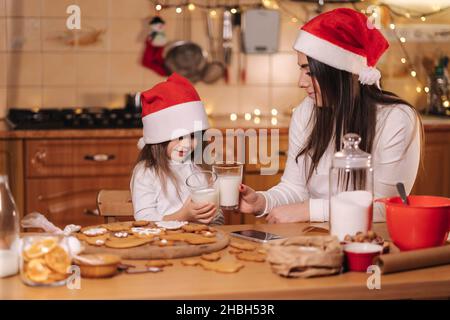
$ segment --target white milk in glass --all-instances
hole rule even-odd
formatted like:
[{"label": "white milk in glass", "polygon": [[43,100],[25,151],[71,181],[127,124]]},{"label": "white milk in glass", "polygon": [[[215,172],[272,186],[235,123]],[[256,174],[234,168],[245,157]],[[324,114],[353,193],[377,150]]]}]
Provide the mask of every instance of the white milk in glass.
[{"label": "white milk in glass", "polygon": [[218,190],[213,188],[208,188],[210,189],[197,190],[192,192],[191,195],[192,201],[196,203],[212,203],[216,204],[217,208],[219,205],[219,192]]},{"label": "white milk in glass", "polygon": [[371,192],[365,191],[349,191],[347,192],[342,192],[332,197],[330,209],[331,209],[330,219],[331,225],[331,234],[337,236],[342,242],[346,235],[354,235],[358,232],[367,232],[370,228],[372,221],[372,201],[373,201]]},{"label": "white milk in glass", "polygon": [[234,207],[238,206],[239,202],[239,188],[242,181],[242,175],[224,175],[218,177],[219,186],[220,194],[220,207]]},{"label": "white milk in glass", "polygon": [[16,251],[14,250],[0,250],[0,278],[5,277],[11,276],[17,274],[19,270],[19,257]]}]

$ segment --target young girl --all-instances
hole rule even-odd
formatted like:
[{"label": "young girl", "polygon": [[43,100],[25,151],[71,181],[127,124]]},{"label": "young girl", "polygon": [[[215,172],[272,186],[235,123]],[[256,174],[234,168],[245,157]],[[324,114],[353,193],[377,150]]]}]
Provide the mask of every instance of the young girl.
[{"label": "young girl", "polygon": [[[389,46],[383,35],[370,23],[365,15],[351,9],[339,8],[322,14],[312,19],[302,27],[293,48],[297,51],[300,72],[299,87],[305,90],[308,95],[295,111],[290,124],[288,157],[284,174],[280,183],[267,191],[257,193],[248,186],[241,185],[240,211],[265,216],[269,223],[281,223],[303,221],[327,221],[329,217],[328,203],[329,189],[329,171],[334,153],[341,148],[345,133],[357,133],[361,138],[360,148],[372,154],[374,173],[374,188],[375,198],[397,196],[396,183],[403,182],[408,193],[412,190],[419,164],[421,145],[421,122],[414,108],[393,93],[381,89],[379,82],[381,75],[375,66],[380,57]],[[381,221],[385,219],[383,205],[376,203],[374,207],[374,221]]]},{"label": "young girl", "polygon": [[143,136],[139,143],[141,150],[137,164],[134,169],[130,185],[135,219],[152,221],[171,220],[189,221],[207,224],[223,224],[223,217],[221,211],[212,203],[195,203],[190,200],[190,193],[184,181],[193,173],[202,170],[192,162],[194,150],[201,145],[201,141],[197,141],[198,133],[209,128],[207,116],[202,103],[196,91],[189,81],[177,74],[173,74],[164,82],[158,84],[151,89],[142,93],[141,98],[143,122]]}]

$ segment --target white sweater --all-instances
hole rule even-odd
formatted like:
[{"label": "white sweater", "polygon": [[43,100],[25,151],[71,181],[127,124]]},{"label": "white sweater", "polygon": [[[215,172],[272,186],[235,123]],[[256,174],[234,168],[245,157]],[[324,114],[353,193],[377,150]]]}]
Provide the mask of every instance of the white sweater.
[{"label": "white sweater", "polygon": [[[410,107],[405,105],[397,105],[393,106],[379,106],[377,112],[376,132],[372,152],[374,172],[374,198],[397,196],[396,182],[403,182],[408,194],[412,189],[416,176],[420,159],[420,130],[416,115]],[[308,122],[313,111],[314,103],[312,99],[307,96],[294,112],[291,120],[289,132],[289,145],[288,156],[284,173],[279,184],[265,192],[261,192],[266,200],[266,208],[260,216],[267,214],[275,207],[302,202],[309,199],[310,205],[310,220],[318,222],[328,221],[329,217],[328,199],[329,189],[329,171],[334,152],[334,144],[331,143],[319,162],[318,166],[308,182],[304,167],[305,155],[300,156],[296,164],[295,157],[305,144],[312,126]],[[374,203],[374,221],[385,221],[384,206],[379,203]]]},{"label": "white sweater", "polygon": [[[187,177],[194,172],[199,170],[190,160],[181,163],[170,160],[170,168],[178,180],[179,195],[174,182],[168,179],[167,184],[167,191],[165,194],[162,188],[162,184],[154,169],[146,168],[143,160],[135,166],[131,180],[130,185],[135,220],[160,221],[166,215],[172,214],[179,210],[191,193],[185,183]],[[219,210],[212,223],[215,224],[223,224],[223,213]]]}]

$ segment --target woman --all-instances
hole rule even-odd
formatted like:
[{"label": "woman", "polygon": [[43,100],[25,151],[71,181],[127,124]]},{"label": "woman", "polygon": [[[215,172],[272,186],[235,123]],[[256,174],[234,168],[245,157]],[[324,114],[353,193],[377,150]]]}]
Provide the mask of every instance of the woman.
[{"label": "woman", "polygon": [[[351,9],[341,8],[317,16],[302,27],[294,46],[298,54],[298,64],[300,68],[299,86],[305,90],[308,95],[294,112],[290,123],[288,157],[284,174],[279,184],[265,192],[256,192],[248,186],[240,185],[241,197],[240,208],[241,212],[265,216],[269,223],[308,221],[328,221],[328,213],[329,171],[333,154],[341,148],[343,135],[347,133],[356,133],[361,136],[360,148],[372,154],[374,170],[374,188],[375,198],[387,197],[396,195],[396,182],[403,182],[409,194],[414,183],[419,165],[422,128],[420,120],[414,108],[408,103],[392,93],[381,89],[379,83],[380,73],[375,67],[378,60],[389,45],[381,33],[371,25],[366,16]],[[374,204],[374,221],[384,221],[384,212],[382,206]]]}]

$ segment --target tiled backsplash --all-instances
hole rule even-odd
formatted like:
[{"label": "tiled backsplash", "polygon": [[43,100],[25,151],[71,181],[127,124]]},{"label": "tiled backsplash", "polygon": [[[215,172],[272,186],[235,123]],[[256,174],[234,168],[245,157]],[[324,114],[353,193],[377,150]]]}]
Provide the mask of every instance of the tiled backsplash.
[{"label": "tiled backsplash", "polygon": [[[148,28],[147,22],[155,13],[150,0],[0,0],[0,117],[4,117],[7,107],[70,107],[101,106],[118,107],[123,106],[125,93],[147,89],[163,79],[152,71],[141,66],[140,61]],[[298,24],[291,21],[290,17],[282,14],[279,53],[271,55],[248,55],[240,64],[246,66],[246,83],[239,81],[239,59],[236,32],[234,38],[234,52],[229,72],[231,80],[227,84],[222,80],[210,86],[199,82],[196,86],[209,111],[215,114],[243,113],[258,108],[265,114],[272,108],[288,112],[306,95],[297,86],[298,69],[296,65],[296,54],[291,48],[297,34]],[[426,104],[426,97],[416,92],[417,83],[403,71],[403,76],[396,75],[395,68],[403,68],[399,62],[401,52],[397,44],[393,43],[390,50],[382,60],[381,67],[384,72],[384,87],[397,93],[421,108]],[[59,39],[66,34],[66,7],[77,3],[81,8],[82,30],[98,29],[105,30],[97,44],[80,47],[68,46]],[[193,41],[208,49],[204,18],[202,11],[197,9],[191,13],[191,32]],[[166,33],[169,40],[179,40],[181,35],[181,15],[176,15],[174,8],[161,13],[166,22]],[[422,54],[450,51],[449,44],[419,44],[410,43],[411,52],[418,55],[413,58],[420,62]],[[300,16],[306,17],[305,6],[282,0]],[[442,23],[445,19],[438,16],[436,21]]]}]

